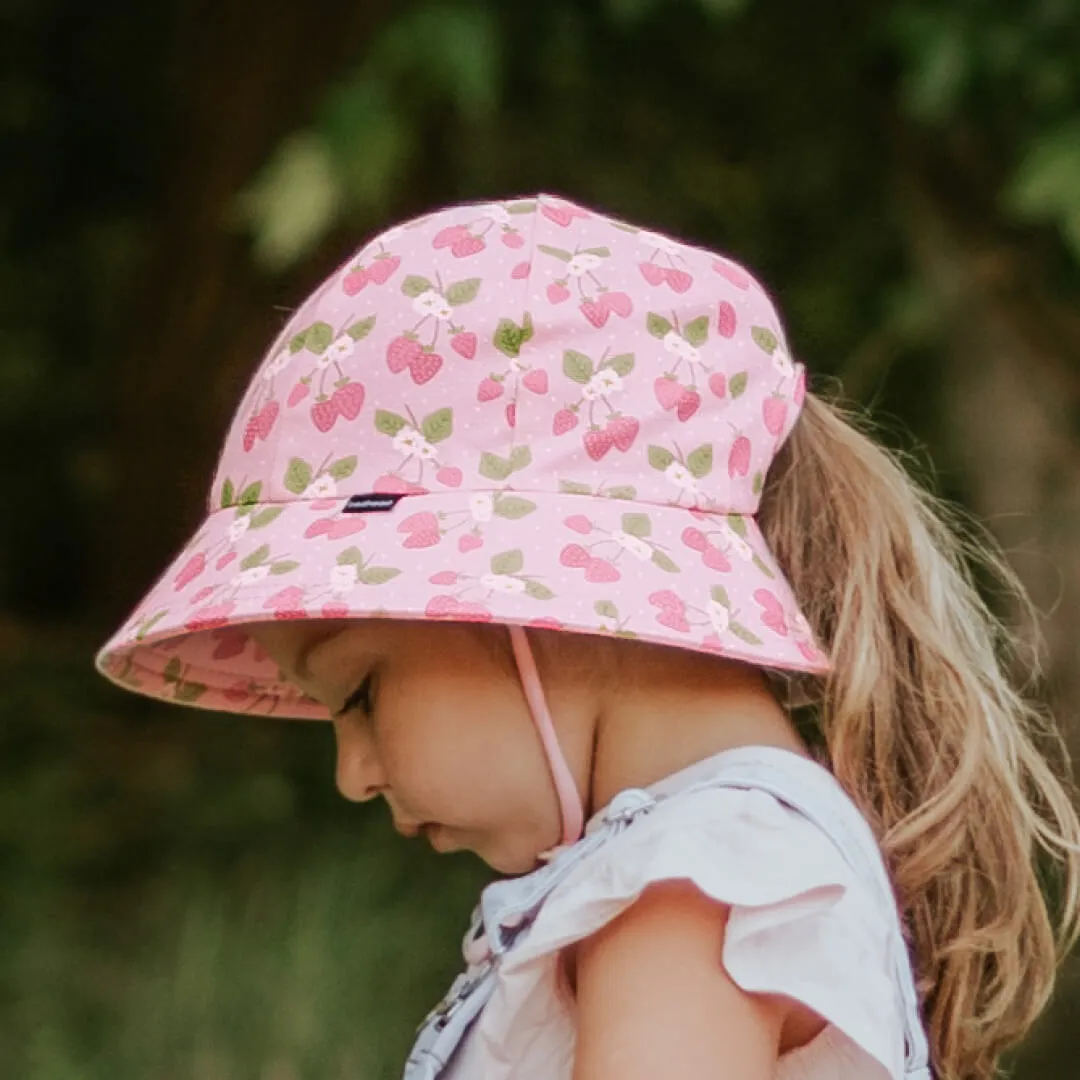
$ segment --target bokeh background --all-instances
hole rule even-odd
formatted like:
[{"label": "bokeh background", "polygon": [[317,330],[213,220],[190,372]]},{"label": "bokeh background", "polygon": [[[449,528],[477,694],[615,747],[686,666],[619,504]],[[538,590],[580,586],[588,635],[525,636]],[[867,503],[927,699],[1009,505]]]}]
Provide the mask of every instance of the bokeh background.
[{"label": "bokeh background", "polygon": [[[886,437],[941,494],[964,503],[1001,542],[1044,615],[1041,693],[1069,726],[1080,705],[1080,11],[1077,0],[448,0],[152,0],[0,0],[0,1074],[20,1080],[360,1080],[396,1076],[414,1025],[455,970],[459,937],[484,871],[469,856],[442,860],[393,836],[379,807],[351,808],[333,794],[331,732],[321,725],[271,723],[157,706],[112,688],[92,672],[91,655],[198,522],[219,439],[261,350],[309,289],[382,225],[444,202],[551,191],[729,252],[751,264],[773,288],[819,389],[835,384],[875,411]],[[1014,1067],[1020,1080],[1074,1077],[1080,1049],[1080,981],[1074,969]]]}]

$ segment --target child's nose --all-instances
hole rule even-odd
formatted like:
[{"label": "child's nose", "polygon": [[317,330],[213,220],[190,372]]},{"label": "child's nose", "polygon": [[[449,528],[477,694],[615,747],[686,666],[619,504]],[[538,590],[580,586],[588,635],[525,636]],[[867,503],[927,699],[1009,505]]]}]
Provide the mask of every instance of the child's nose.
[{"label": "child's nose", "polygon": [[339,732],[337,742],[336,786],[342,796],[351,801],[366,801],[378,796],[386,787],[384,775],[371,740],[356,732],[346,733]]}]

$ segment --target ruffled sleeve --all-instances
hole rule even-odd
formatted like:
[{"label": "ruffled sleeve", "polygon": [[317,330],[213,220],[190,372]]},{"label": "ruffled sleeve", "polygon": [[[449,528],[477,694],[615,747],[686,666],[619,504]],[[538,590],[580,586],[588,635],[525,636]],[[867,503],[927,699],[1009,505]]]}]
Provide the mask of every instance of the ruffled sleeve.
[{"label": "ruffled sleeve", "polygon": [[[529,983],[521,976],[568,945],[588,937],[623,911],[651,884],[667,880],[689,880],[706,895],[731,909],[721,961],[734,981],[746,991],[787,995],[819,1013],[829,1025],[818,1039],[782,1059],[780,1076],[903,1078],[903,1014],[889,969],[890,917],[819,828],[763,791],[713,788],[685,793],[663,801],[582,863],[548,898],[527,938],[504,958],[506,990]],[[803,1068],[811,1061],[824,1062],[830,1055],[841,1068]],[[514,1009],[495,1008],[509,1020]]]}]

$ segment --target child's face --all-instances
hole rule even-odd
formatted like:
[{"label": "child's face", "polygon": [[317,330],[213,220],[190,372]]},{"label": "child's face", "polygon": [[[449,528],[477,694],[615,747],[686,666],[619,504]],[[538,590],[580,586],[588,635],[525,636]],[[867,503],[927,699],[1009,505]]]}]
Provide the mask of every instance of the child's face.
[{"label": "child's face", "polygon": [[358,703],[333,719],[338,751],[336,783],[344,797],[359,801],[382,795],[390,806],[396,828],[408,836],[422,831],[438,851],[472,850],[498,871],[513,873],[533,869],[537,854],[559,842],[559,808],[547,767],[512,661],[493,647],[502,628],[379,619],[347,621],[298,621],[252,625],[248,631],[294,683],[337,715],[350,698]]}]

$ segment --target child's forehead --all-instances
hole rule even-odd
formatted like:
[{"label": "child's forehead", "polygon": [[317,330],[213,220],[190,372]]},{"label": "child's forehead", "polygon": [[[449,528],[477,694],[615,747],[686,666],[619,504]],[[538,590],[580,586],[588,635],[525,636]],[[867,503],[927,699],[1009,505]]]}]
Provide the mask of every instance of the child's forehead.
[{"label": "child's forehead", "polygon": [[374,661],[384,661],[396,655],[415,653],[421,660],[426,656],[434,663],[452,647],[456,654],[463,648],[481,647],[497,658],[510,654],[505,632],[501,627],[451,623],[434,623],[422,620],[373,618],[292,620],[249,624],[246,631],[292,679],[302,684],[311,683],[343,661],[366,657]]}]

